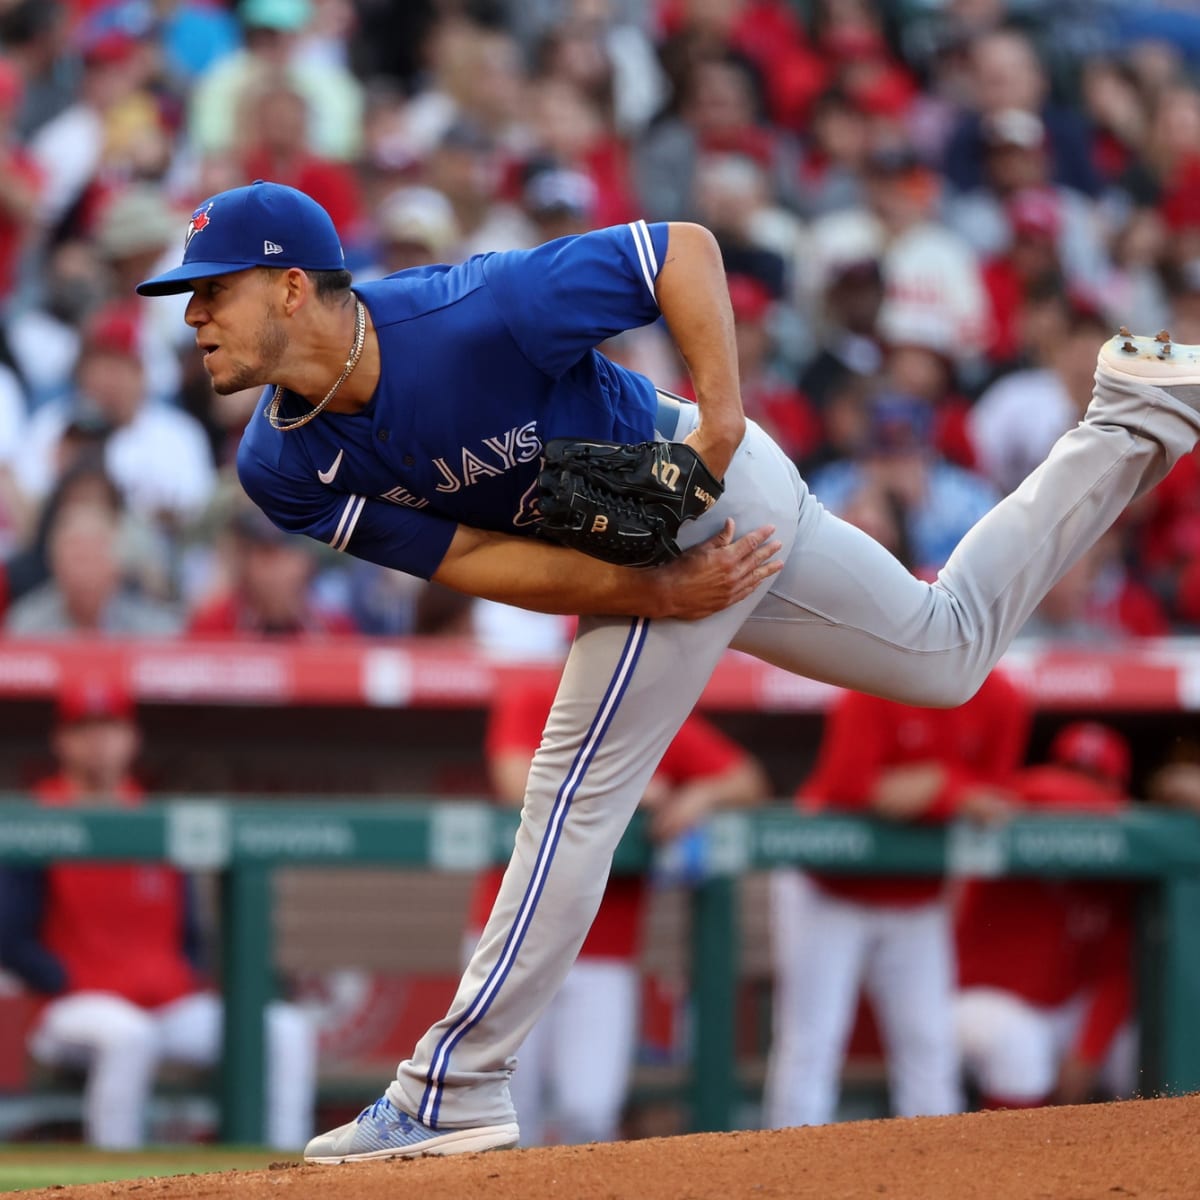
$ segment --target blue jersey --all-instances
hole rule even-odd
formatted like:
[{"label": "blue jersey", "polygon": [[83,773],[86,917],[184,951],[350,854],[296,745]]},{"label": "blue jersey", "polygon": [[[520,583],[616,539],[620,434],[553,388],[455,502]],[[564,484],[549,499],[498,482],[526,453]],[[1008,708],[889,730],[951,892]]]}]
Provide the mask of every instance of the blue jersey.
[{"label": "blue jersey", "polygon": [[[272,390],[263,394],[241,442],[236,463],[243,488],[277,525],[368,560],[427,579],[437,570],[458,524],[525,536],[536,530],[536,482],[543,442],[556,436],[634,442],[652,439],[656,404],[654,384],[594,351],[599,342],[659,317],[654,285],[667,248],[667,225],[638,222],[550,242],[532,249],[476,256],[459,265],[416,268],[354,288],[372,317],[379,343],[381,376],[371,401],[356,414],[324,414],[301,428],[281,433],[270,425],[264,412]],[[304,406],[296,397],[285,397],[281,412],[299,416]]]}]

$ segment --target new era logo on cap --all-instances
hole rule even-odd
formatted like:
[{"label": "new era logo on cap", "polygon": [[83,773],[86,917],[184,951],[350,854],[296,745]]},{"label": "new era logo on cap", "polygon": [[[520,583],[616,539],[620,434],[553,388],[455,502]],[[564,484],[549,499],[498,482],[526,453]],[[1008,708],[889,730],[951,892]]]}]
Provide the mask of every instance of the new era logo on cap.
[{"label": "new era logo on cap", "polygon": [[216,194],[195,209],[189,223],[182,264],[140,283],[136,290],[143,295],[163,295],[190,291],[193,281],[264,266],[279,269],[295,267],[311,271],[335,271],[344,269],[345,263],[338,233],[329,215],[316,201],[293,187],[258,180],[253,184]]}]

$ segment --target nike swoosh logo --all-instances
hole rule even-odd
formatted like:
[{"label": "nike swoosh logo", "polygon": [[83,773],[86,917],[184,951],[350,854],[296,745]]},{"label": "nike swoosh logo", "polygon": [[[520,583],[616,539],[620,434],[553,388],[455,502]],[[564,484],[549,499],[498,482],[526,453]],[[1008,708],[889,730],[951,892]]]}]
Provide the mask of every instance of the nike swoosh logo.
[{"label": "nike swoosh logo", "polygon": [[336,457],[328,470],[318,470],[317,474],[319,479],[322,483],[327,485],[332,483],[340,467],[345,451],[340,448]]}]

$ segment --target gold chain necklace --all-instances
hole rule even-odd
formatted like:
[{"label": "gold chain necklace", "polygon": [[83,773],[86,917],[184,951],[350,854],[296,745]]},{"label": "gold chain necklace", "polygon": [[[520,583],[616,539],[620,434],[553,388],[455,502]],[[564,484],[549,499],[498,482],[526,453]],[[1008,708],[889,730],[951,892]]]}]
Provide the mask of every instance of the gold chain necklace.
[{"label": "gold chain necklace", "polygon": [[354,341],[350,355],[341,374],[321,401],[309,411],[297,417],[279,418],[279,411],[285,390],[282,385],[276,385],[273,395],[265,411],[268,420],[274,429],[285,432],[299,428],[315,418],[323,411],[355,368],[361,356],[365,340],[365,309],[362,301],[356,298],[355,333]]}]

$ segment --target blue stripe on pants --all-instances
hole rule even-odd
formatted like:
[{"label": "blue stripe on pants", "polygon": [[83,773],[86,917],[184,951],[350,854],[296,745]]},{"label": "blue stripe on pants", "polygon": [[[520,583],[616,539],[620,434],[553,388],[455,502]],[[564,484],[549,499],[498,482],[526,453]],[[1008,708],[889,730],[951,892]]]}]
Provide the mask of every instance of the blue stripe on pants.
[{"label": "blue stripe on pants", "polygon": [[436,1129],[443,1086],[451,1054],[457,1044],[486,1014],[511,970],[541,896],[569,809],[624,696],[645,642],[650,622],[643,618],[633,620],[626,642],[597,712],[556,797],[526,891],[500,955],[483,986],[455,1024],[441,1037],[432,1059],[417,1117]]}]

